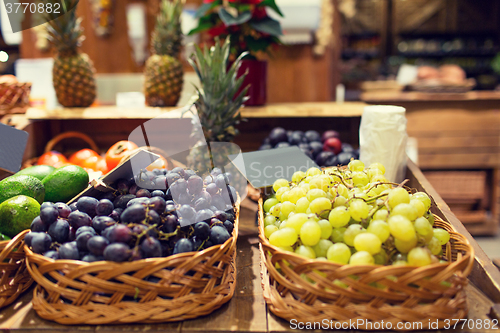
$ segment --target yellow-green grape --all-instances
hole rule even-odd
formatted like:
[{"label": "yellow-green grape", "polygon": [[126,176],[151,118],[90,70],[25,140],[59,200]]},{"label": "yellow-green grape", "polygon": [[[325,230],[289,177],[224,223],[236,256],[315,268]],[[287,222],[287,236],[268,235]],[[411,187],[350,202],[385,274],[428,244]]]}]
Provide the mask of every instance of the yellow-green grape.
[{"label": "yellow-green grape", "polygon": [[284,221],[289,217],[286,215],[282,213],[284,212],[280,212],[279,216],[278,217],[278,218],[280,221]]},{"label": "yellow-green grape", "polygon": [[311,202],[315,199],[320,198],[326,198],[326,192],[320,189],[311,189],[307,192],[306,197],[309,202]]},{"label": "yellow-green grape", "polygon": [[410,241],[411,239],[416,238],[416,234],[415,229],[411,221],[407,218],[401,215],[397,215],[389,217],[388,222],[390,233],[397,239],[404,241]]},{"label": "yellow-green grape", "polygon": [[303,245],[300,245],[295,251],[295,253],[301,256],[311,259],[315,259],[316,257],[315,251],[311,247]]},{"label": "yellow-green grape", "polygon": [[303,213],[297,213],[287,219],[287,226],[293,228],[299,235],[302,226],[308,219],[307,215]]},{"label": "yellow-green grape", "polygon": [[310,188],[312,189],[317,188],[315,189],[320,189],[326,192],[327,191],[328,191],[330,183],[330,179],[327,175],[321,174],[323,175],[316,176],[311,179],[309,183]]},{"label": "yellow-green grape", "polygon": [[275,205],[271,208],[270,212],[273,216],[278,217],[279,217],[281,210],[281,204],[279,203]]},{"label": "yellow-green grape", "polygon": [[299,187],[304,189],[305,191],[306,189],[306,192],[310,190],[310,188],[309,184],[303,181],[299,184]]},{"label": "yellow-green grape", "polygon": [[307,183],[308,185],[310,181],[313,177],[314,176],[306,176],[306,178],[304,178],[303,182]]},{"label": "yellow-green grape", "polygon": [[307,199],[306,197],[301,197],[303,198],[298,199],[295,206],[295,212],[298,213],[305,213],[309,207],[310,203]]},{"label": "yellow-green grape", "polygon": [[433,255],[438,255],[440,254],[442,250],[442,246],[437,238],[433,237],[426,245]]},{"label": "yellow-green grape", "polygon": [[424,217],[428,220],[432,227],[434,224],[435,220],[434,215],[430,212],[426,212],[428,213],[424,214]]},{"label": "yellow-green grape", "polygon": [[386,170],[383,164],[379,163],[380,162],[376,162],[371,164],[370,164],[368,168],[370,170],[374,170],[376,169],[380,171],[382,175],[385,174]]},{"label": "yellow-green grape", "polygon": [[349,194],[351,196],[348,198],[355,198],[367,200],[369,199],[368,195],[360,188],[355,187]]},{"label": "yellow-green grape", "polygon": [[278,199],[274,198],[268,198],[264,203],[263,207],[265,212],[269,212],[271,208],[275,205],[279,203]]},{"label": "yellow-green grape", "polygon": [[354,240],[355,238],[358,234],[366,232],[366,229],[364,228],[359,224],[352,224],[347,227],[347,228],[344,233],[343,242],[349,246],[354,246]]},{"label": "yellow-green grape", "polygon": [[264,226],[273,225],[275,224],[276,220],[277,219],[273,216],[268,214],[264,219]]},{"label": "yellow-green grape", "polygon": [[294,252],[294,251],[293,247],[289,246],[280,246],[282,247],[277,247],[284,251],[290,252]]},{"label": "yellow-green grape", "polygon": [[438,239],[441,245],[445,245],[450,239],[450,235],[446,230],[438,228],[434,228],[436,229],[433,229],[433,236]]},{"label": "yellow-green grape", "polygon": [[409,203],[410,201],[410,196],[408,192],[403,188],[395,188],[390,191],[388,197],[388,202],[390,207],[393,208],[402,203]]},{"label": "yellow-green grape", "polygon": [[276,199],[281,202],[285,200],[282,200],[282,196],[284,193],[289,191],[289,188],[287,187],[282,187],[277,190],[275,196],[276,194]]},{"label": "yellow-green grape", "polygon": [[390,235],[390,231],[388,223],[382,220],[372,220],[369,225],[367,229],[367,232],[373,234],[379,238],[379,239],[382,243],[386,241]]},{"label": "yellow-green grape", "polygon": [[429,250],[425,248],[420,247],[416,247],[412,249],[411,249],[408,254],[408,264],[412,266],[424,266],[428,265],[432,263],[431,255]]},{"label": "yellow-green grape", "polygon": [[329,213],[327,212],[331,209],[332,203],[326,198],[317,198],[310,202],[309,208],[311,209],[311,213],[316,214]]},{"label": "yellow-green grape", "polygon": [[337,196],[334,200],[333,207],[335,208],[341,206],[346,206],[347,200],[345,197],[341,196]]},{"label": "yellow-green grape", "polygon": [[312,167],[308,169],[306,173],[306,176],[313,176],[320,175],[322,173],[320,169],[315,167]]},{"label": "yellow-green grape", "polygon": [[398,260],[396,261],[395,261],[391,264],[394,266],[405,266],[409,264],[406,261],[402,260]]},{"label": "yellow-green grape", "polygon": [[265,235],[268,240],[272,233],[276,232],[279,229],[274,225],[269,225],[264,228],[264,231]]},{"label": "yellow-green grape", "polygon": [[380,265],[386,265],[388,261],[388,257],[386,251],[383,249],[381,249],[381,251],[373,256],[375,264]]},{"label": "yellow-green grape", "polygon": [[362,200],[360,200],[354,199],[356,200],[352,200],[349,206],[349,212],[352,218],[356,221],[360,221],[367,218],[369,214],[369,208],[366,202]]},{"label": "yellow-green grape", "polygon": [[285,187],[289,188],[289,184],[288,180],[281,178],[282,179],[277,179],[273,184],[273,189],[276,193],[279,188]]},{"label": "yellow-green grape", "polygon": [[326,255],[328,260],[331,261],[342,264],[346,264],[348,263],[351,256],[351,252],[349,248],[346,244],[342,243],[337,243],[329,247],[327,251],[327,255]]},{"label": "yellow-green grape", "polygon": [[389,212],[384,208],[377,210],[374,214],[372,218],[374,219],[372,220],[381,220],[386,221],[389,215]]},{"label": "yellow-green grape", "polygon": [[375,262],[373,256],[369,253],[365,251],[359,251],[351,255],[349,262],[349,264],[354,265],[373,265]]},{"label": "yellow-green grape", "polygon": [[420,200],[416,199],[411,199],[409,204],[416,208],[417,213],[417,217],[422,217],[426,212],[425,206]]},{"label": "yellow-green grape", "polygon": [[415,220],[414,225],[416,231],[418,235],[422,237],[426,241],[424,242],[429,242],[433,237],[433,229],[427,219],[423,217],[420,217]]},{"label": "yellow-green grape", "polygon": [[337,228],[343,227],[343,226],[347,225],[351,217],[349,212],[347,208],[344,206],[339,206],[330,211],[329,216],[329,221],[332,226],[332,227]]},{"label": "yellow-green grape", "polygon": [[302,171],[298,170],[300,171],[296,171],[292,176],[292,182],[296,184],[298,184],[306,177],[306,173]]},{"label": "yellow-green grape", "polygon": [[290,246],[294,245],[297,241],[298,240],[298,236],[295,230],[292,228],[285,227],[285,228],[279,230],[272,233],[269,239],[269,241],[272,245],[280,247],[286,246]]},{"label": "yellow-green grape", "polygon": [[379,169],[375,168],[370,168],[366,170],[367,175],[371,182],[374,177],[379,175],[383,175],[383,174]]},{"label": "yellow-green grape", "polygon": [[309,220],[314,220],[312,221],[318,222],[321,218],[317,216],[318,215],[312,213],[308,213],[307,216]]},{"label": "yellow-green grape", "polygon": [[369,182],[369,179],[366,173],[362,171],[354,171],[352,174],[352,181],[354,186],[358,187],[362,187],[366,186]]},{"label": "yellow-green grape", "polygon": [[372,255],[376,254],[380,252],[382,243],[381,242],[379,238],[375,235],[367,232],[363,233],[361,233],[357,235],[354,239],[354,246],[357,251],[365,251],[371,254]]},{"label": "yellow-green grape", "polygon": [[281,202],[290,201],[289,195],[290,193],[290,191],[285,191],[281,196]]},{"label": "yellow-green grape", "polygon": [[331,237],[332,229],[333,229],[329,221],[325,219],[322,219],[317,222],[319,225],[321,229],[321,239],[329,239],[330,235]]},{"label": "yellow-green grape", "polygon": [[412,199],[417,199],[421,201],[424,205],[425,206],[425,210],[428,211],[430,209],[431,205],[431,200],[428,195],[424,192],[417,192],[412,195]]},{"label": "yellow-green grape", "polygon": [[321,237],[321,228],[317,222],[309,220],[303,224],[300,230],[300,238],[303,244],[308,246],[312,246],[316,245],[319,241]]},{"label": "yellow-green grape", "polygon": [[330,190],[332,194],[341,196],[345,198],[348,198],[349,194],[349,191],[346,186],[342,184],[338,184],[335,188],[330,189]]},{"label": "yellow-green grape", "polygon": [[279,229],[283,229],[287,227],[287,220],[283,220],[280,224]]},{"label": "yellow-green grape", "polygon": [[339,228],[334,228],[330,237],[330,240],[335,243],[343,242],[344,238],[344,234],[347,228],[343,227]]},{"label": "yellow-green grape", "polygon": [[359,160],[351,160],[348,164],[348,169],[352,171],[363,171],[365,166],[363,162]]},{"label": "yellow-green grape", "polygon": [[335,198],[330,192],[326,192],[326,198],[332,202],[336,199]]},{"label": "yellow-green grape", "polygon": [[285,219],[288,218],[289,214],[293,212],[295,212],[295,204],[294,204],[289,201],[284,201],[281,205],[281,215],[282,213],[285,217]]},{"label": "yellow-green grape", "polygon": [[414,238],[413,238],[408,241],[403,241],[399,239],[395,238],[394,240],[394,244],[397,250],[402,253],[405,254],[407,253],[416,246],[417,246],[418,240],[415,234]]},{"label": "yellow-green grape", "polygon": [[288,197],[290,202],[294,204],[301,198],[306,196],[307,192],[304,188],[298,187],[293,187],[288,193]]},{"label": "yellow-green grape", "polygon": [[333,242],[327,239],[320,239],[320,240],[313,248],[317,257],[326,257],[328,249],[333,245]]},{"label": "yellow-green grape", "polygon": [[327,258],[325,257],[318,257],[317,255],[316,260],[323,261],[327,261]]},{"label": "yellow-green grape", "polygon": [[[389,181],[384,177],[386,176],[380,175],[375,175],[369,180],[373,183],[386,183]],[[388,184],[384,184],[382,185],[378,185],[386,189],[390,189],[390,185]]]},{"label": "yellow-green grape", "polygon": [[397,205],[391,210],[390,215],[391,216],[400,215],[405,217],[411,221],[414,221],[418,216],[417,209],[412,205],[408,203],[402,203]]}]

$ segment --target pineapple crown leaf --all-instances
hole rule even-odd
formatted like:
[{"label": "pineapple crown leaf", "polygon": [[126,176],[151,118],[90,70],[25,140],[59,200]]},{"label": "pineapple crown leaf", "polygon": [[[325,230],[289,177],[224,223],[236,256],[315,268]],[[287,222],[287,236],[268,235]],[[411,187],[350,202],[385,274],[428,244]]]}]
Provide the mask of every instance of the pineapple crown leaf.
[{"label": "pineapple crown leaf", "polygon": [[77,49],[81,44],[84,39],[81,26],[82,19],[76,16],[76,8],[79,0],[49,0],[53,5],[58,4],[62,4],[63,8],[68,10],[64,15],[56,14],[54,10],[50,13],[46,13],[44,17],[48,24],[47,28],[49,33],[48,39],[53,44],[60,54],[65,54],[72,55],[77,53]]},{"label": "pineapple crown leaf", "polygon": [[152,34],[151,43],[152,52],[161,55],[169,55],[173,57],[177,57],[180,51],[182,38],[181,21],[181,16],[185,0],[161,0],[160,9],[157,18],[155,28]]}]

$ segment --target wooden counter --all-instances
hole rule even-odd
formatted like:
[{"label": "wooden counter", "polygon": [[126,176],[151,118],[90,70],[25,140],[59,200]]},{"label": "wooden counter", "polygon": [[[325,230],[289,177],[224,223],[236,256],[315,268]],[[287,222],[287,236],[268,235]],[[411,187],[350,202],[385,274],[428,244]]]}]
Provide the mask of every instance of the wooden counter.
[{"label": "wooden counter", "polygon": [[[293,332],[288,322],[277,317],[267,310],[262,294],[260,271],[260,255],[258,246],[259,242],[255,222],[256,203],[246,199],[242,205],[240,220],[240,236],[238,240],[236,261],[237,267],[237,279],[235,294],[232,300],[221,308],[210,315],[198,319],[188,320],[180,323],[95,326],[65,326],[44,320],[37,316],[31,306],[32,290],[28,291],[16,302],[0,312],[0,330],[11,333],[32,332],[93,332],[112,333],[135,332],[200,332],[254,332],[258,333],[277,332]],[[416,166],[410,162],[407,175],[411,187],[426,191],[433,197],[435,205],[432,211],[450,222],[457,231],[465,235],[474,248],[476,255],[475,266],[469,277],[470,283],[467,289],[467,293],[470,310],[468,319],[481,320],[488,319],[490,310],[493,305],[500,302],[500,273],[488,258],[463,226],[450,211],[448,207],[430,185]],[[488,330],[473,329],[457,330],[457,331],[472,332],[485,332]]]}]

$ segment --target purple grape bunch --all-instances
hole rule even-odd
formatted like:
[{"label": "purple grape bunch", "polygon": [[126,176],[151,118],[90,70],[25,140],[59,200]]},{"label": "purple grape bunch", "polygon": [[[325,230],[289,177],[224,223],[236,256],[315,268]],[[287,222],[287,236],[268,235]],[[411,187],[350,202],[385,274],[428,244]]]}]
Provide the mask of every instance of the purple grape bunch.
[{"label": "purple grape bunch", "polygon": [[67,259],[91,262],[104,260],[122,262],[158,257],[164,257],[179,253],[203,250],[211,246],[222,244],[230,238],[234,229],[235,215],[236,190],[230,185],[231,175],[215,168],[203,178],[193,171],[176,167],[171,170],[156,169],[152,171],[143,171],[131,179],[120,179],[110,186],[114,191],[106,192],[97,197],[82,196],[77,201],[70,204],[45,202],[41,205],[40,215],[35,218],[31,225],[31,232],[26,235],[25,242],[34,252],[52,259]]}]

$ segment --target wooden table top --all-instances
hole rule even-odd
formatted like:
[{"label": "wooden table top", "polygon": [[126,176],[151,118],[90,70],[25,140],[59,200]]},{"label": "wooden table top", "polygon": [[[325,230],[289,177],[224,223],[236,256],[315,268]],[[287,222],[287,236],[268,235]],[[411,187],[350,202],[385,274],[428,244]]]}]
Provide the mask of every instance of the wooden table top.
[{"label": "wooden table top", "polygon": [[[294,332],[290,323],[277,317],[268,311],[262,295],[259,244],[255,220],[257,204],[247,198],[243,201],[240,218],[240,228],[236,260],[237,272],[235,293],[233,299],[218,310],[207,316],[200,318],[177,323],[122,325],[90,326],[66,326],[44,320],[37,316],[31,305],[32,289],[25,293],[19,300],[8,307],[0,311],[0,330],[8,332],[101,332],[105,333],[142,332],[176,332],[180,333],[211,332],[253,332],[257,333],[278,332]],[[427,191],[434,199],[437,208],[435,213],[451,222],[457,231],[465,235],[473,245],[476,255],[475,266],[469,278],[470,282],[466,290],[470,309],[468,318],[475,320],[491,320],[490,313],[495,302],[500,304],[500,273],[480,248],[463,226],[450,211],[448,207],[432,188],[417,167],[410,162],[409,167],[409,185],[418,189]],[[467,332],[487,332],[487,330],[472,329],[457,330]]]},{"label": "wooden table top", "polygon": [[496,101],[500,102],[500,91],[471,91],[464,93],[434,93],[414,92],[392,91],[386,91],[383,90],[379,91],[365,92],[360,95],[360,99],[365,102],[370,103],[404,102],[425,102],[448,101]]}]

